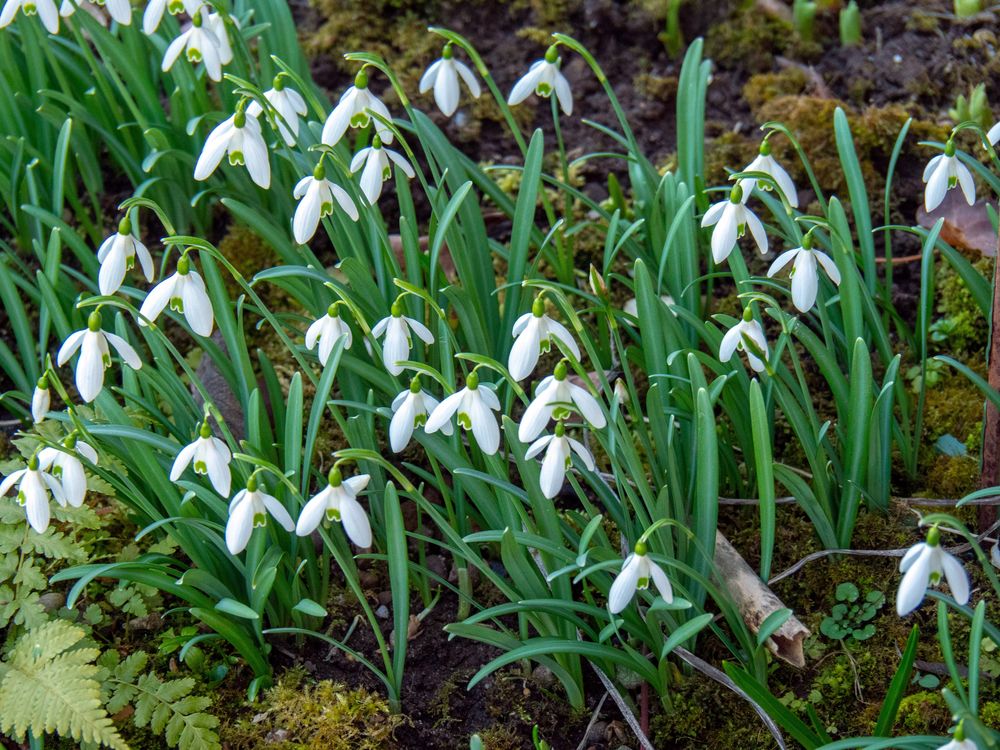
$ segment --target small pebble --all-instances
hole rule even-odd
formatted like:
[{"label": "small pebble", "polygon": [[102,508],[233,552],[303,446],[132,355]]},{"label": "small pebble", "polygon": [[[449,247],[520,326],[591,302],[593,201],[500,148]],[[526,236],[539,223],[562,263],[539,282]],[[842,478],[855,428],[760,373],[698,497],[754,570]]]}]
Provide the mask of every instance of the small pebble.
[{"label": "small pebble", "polygon": [[378,618],[383,619],[388,619],[390,615],[390,611],[388,607],[384,605],[380,605],[375,611],[375,614]]}]

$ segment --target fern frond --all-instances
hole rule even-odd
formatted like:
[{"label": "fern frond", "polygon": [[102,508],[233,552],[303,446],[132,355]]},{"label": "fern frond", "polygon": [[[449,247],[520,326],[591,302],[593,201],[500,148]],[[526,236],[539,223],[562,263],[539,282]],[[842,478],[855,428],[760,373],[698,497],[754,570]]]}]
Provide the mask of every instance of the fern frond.
[{"label": "fern frond", "polygon": [[212,702],[209,698],[191,694],[196,681],[189,677],[163,681],[153,672],[141,673],[147,662],[146,654],[138,651],[116,665],[106,683],[113,691],[108,703],[109,710],[116,711],[131,703],[134,709],[132,720],[136,726],[149,728],[155,734],[164,736],[168,747],[184,750],[220,750],[221,746],[216,732],[219,722],[216,717],[204,712]]},{"label": "fern frond", "polygon": [[0,731],[10,733],[22,740],[29,729],[38,738],[49,731],[82,742],[99,744],[118,750],[129,750],[102,706],[100,684],[95,677],[99,669],[94,663],[100,652],[96,649],[76,646],[86,635],[82,629],[64,621],[57,620],[46,623],[22,636],[11,651],[4,667],[0,690]]}]

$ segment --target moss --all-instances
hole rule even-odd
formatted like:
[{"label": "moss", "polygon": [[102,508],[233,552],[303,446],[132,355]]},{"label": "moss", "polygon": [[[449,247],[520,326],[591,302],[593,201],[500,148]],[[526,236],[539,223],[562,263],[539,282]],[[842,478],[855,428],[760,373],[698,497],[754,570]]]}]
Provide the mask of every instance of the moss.
[{"label": "moss", "polygon": [[678,77],[674,75],[662,76],[645,72],[635,76],[633,85],[637,93],[648,99],[661,101],[671,100],[676,96],[678,88]]},{"label": "moss", "polygon": [[977,488],[979,480],[979,469],[978,462],[975,458],[968,456],[957,456],[937,455],[926,477],[926,490],[932,495],[947,498],[960,498]]},{"label": "moss", "polygon": [[808,79],[804,70],[798,67],[790,67],[782,70],[761,73],[751,76],[743,88],[743,96],[752,110],[756,111],[765,104],[780,96],[796,96],[805,93],[808,85]]},{"label": "moss", "polygon": [[750,3],[737,10],[726,20],[711,27],[705,38],[705,57],[713,59],[720,67],[732,69],[744,69],[752,73],[766,71],[773,67],[775,55],[782,55],[787,52],[795,37],[790,24],[769,14],[760,12]]},{"label": "moss", "polygon": [[[947,350],[950,355],[960,354],[977,355],[983,353],[988,339],[989,328],[988,323],[974,299],[967,285],[952,268],[950,264],[942,263],[935,274],[935,282],[937,286],[937,301],[936,310],[947,322]],[[988,279],[992,271],[992,259],[984,258],[976,263],[977,268]]]},{"label": "moss", "polygon": [[[948,434],[952,435],[968,447],[972,444],[978,445],[982,419],[982,398],[977,388],[962,375],[954,373],[945,375],[943,379],[933,387],[926,390],[924,441],[926,446],[931,446],[942,436]],[[981,363],[969,363],[972,368],[985,377],[985,366]]]},{"label": "moss", "polygon": [[948,730],[951,721],[950,712],[939,692],[922,691],[903,698],[896,721],[895,730],[901,734],[943,734]]},{"label": "moss", "polygon": [[478,733],[482,741],[482,746],[488,750],[521,750],[524,746],[522,740],[511,728],[504,726],[495,726]]},{"label": "moss", "polygon": [[351,689],[328,680],[307,684],[302,671],[293,670],[286,673],[264,696],[262,710],[250,721],[244,720],[226,730],[224,738],[228,746],[234,750],[257,748],[265,745],[276,750],[380,750],[396,747],[393,733],[405,722],[402,717],[390,714],[386,700],[362,688]]}]

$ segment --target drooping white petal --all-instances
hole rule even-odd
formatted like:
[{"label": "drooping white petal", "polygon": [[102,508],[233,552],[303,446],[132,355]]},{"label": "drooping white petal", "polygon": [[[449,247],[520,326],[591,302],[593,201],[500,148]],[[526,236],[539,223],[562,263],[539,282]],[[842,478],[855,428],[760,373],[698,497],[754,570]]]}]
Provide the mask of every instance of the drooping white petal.
[{"label": "drooping white petal", "polygon": [[969,601],[970,591],[970,584],[968,576],[962,564],[952,555],[941,549],[941,564],[946,579],[956,602],[961,605],[965,605]]},{"label": "drooping white petal", "polygon": [[298,536],[306,536],[312,533],[322,523],[328,503],[329,492],[331,488],[329,486],[308,501],[302,510],[295,528],[295,531]]},{"label": "drooping white petal", "polygon": [[225,535],[227,547],[231,554],[237,555],[246,548],[253,530],[253,521],[254,509],[248,493],[238,494],[239,501],[234,503],[230,510],[230,515],[226,526]]},{"label": "drooping white petal", "polygon": [[195,454],[197,443],[191,443],[180,450],[177,455],[172,466],[169,477],[171,481],[177,481],[189,465]]},{"label": "drooping white petal", "polygon": [[265,493],[260,493],[264,506],[271,515],[285,530],[290,532],[295,530],[296,525],[289,513],[281,503],[274,497]]},{"label": "drooping white petal", "polygon": [[361,548],[372,547],[372,533],[370,523],[366,513],[362,505],[352,497],[344,497],[341,501],[340,509],[342,525],[347,536],[355,545]]},{"label": "drooping white petal", "polygon": [[902,579],[897,595],[896,603],[897,615],[904,616],[918,607],[925,595],[930,573],[930,558],[929,549],[925,547],[917,557],[912,560]]},{"label": "drooping white petal", "polygon": [[624,610],[634,596],[640,575],[639,558],[633,553],[626,560],[621,571],[615,579],[609,591],[608,600],[608,606],[611,614],[617,614]]},{"label": "drooping white petal", "polygon": [[122,338],[112,333],[105,332],[104,335],[107,340],[114,348],[126,364],[133,369],[141,369],[142,363],[138,354],[132,346]]}]

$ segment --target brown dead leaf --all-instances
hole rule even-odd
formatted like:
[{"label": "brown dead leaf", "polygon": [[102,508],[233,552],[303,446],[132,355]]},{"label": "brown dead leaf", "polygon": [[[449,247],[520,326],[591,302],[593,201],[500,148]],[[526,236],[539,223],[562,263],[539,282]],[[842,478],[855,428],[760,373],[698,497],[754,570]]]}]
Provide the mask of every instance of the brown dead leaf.
[{"label": "brown dead leaf", "polygon": [[961,190],[953,189],[948,191],[942,203],[933,211],[928,214],[922,205],[917,212],[917,222],[921,226],[930,230],[940,217],[945,219],[940,238],[957,249],[977,251],[985,256],[994,257],[997,253],[997,237],[993,230],[987,211],[987,201],[977,201],[972,207],[967,204]]}]

